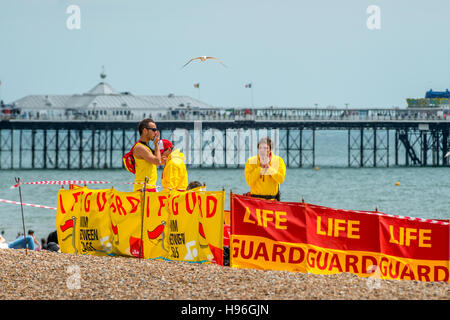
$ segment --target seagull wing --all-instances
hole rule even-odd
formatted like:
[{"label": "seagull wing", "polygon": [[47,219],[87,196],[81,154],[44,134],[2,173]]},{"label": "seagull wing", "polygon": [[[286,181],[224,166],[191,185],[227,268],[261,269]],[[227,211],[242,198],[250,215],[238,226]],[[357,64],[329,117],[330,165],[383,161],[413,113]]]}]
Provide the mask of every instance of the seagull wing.
[{"label": "seagull wing", "polygon": [[215,57],[206,57],[206,59],[214,59],[218,61],[220,63],[225,67],[228,67],[217,58]]},{"label": "seagull wing", "polygon": [[194,60],[199,59],[201,59],[201,57],[195,57],[197,58],[193,58],[189,60],[186,64],[181,67],[182,70],[185,66],[186,66],[191,62]]},{"label": "seagull wing", "polygon": [[450,152],[447,152],[445,156],[443,157],[449,157],[450,156]]}]

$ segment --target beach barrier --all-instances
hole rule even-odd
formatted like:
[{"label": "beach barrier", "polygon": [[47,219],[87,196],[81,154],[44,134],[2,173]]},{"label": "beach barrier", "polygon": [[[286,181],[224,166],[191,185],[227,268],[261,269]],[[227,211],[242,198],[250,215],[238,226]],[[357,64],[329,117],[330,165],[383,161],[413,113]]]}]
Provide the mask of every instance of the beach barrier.
[{"label": "beach barrier", "polygon": [[0,199],[0,202],[5,203],[21,205],[33,207],[40,208],[56,210],[58,208],[49,206],[42,205],[32,204],[15,201],[3,199]]},{"label": "beach barrier", "polygon": [[56,223],[61,252],[102,255],[122,255],[150,259],[162,259],[203,263],[211,262],[223,265],[223,247],[230,247],[230,267],[281,270],[327,274],[347,272],[363,277],[386,279],[450,282],[450,220],[427,219],[387,214],[376,211],[363,211],[336,209],[300,202],[278,202],[231,194],[230,201],[230,211],[224,209],[224,191],[202,191],[198,189],[186,192],[171,191],[151,192],[146,193],[144,205],[142,192],[120,192],[114,189],[93,190],[86,187],[76,186],[69,190],[61,189],[58,193],[57,208],[2,199],[0,202],[57,210]]},{"label": "beach barrier", "polygon": [[387,279],[449,282],[450,246],[450,222],[446,220],[435,220],[396,216],[379,212],[340,210],[299,202],[278,202],[231,194],[231,220],[230,263],[231,267],[295,271],[319,274],[331,274],[347,272],[363,277],[371,277]]},{"label": "beach barrier", "polygon": [[56,223],[59,244],[62,252],[98,255],[121,255],[149,259],[162,259],[203,263],[223,264],[224,191],[203,191],[196,189],[184,192],[172,191],[150,192],[138,192],[121,192],[112,188],[96,190],[78,186],[70,190],[61,189],[58,193]]},{"label": "beach barrier", "polygon": [[[58,180],[60,181],[54,180],[49,180],[45,181],[22,182],[16,183],[17,184],[11,186],[10,189],[13,189],[18,187],[21,185],[83,185],[85,186],[89,184],[136,184],[133,182],[113,182],[109,181],[87,180]],[[152,184],[152,187],[162,187],[160,186],[153,186]],[[144,184],[142,183],[137,183],[140,184]]]}]

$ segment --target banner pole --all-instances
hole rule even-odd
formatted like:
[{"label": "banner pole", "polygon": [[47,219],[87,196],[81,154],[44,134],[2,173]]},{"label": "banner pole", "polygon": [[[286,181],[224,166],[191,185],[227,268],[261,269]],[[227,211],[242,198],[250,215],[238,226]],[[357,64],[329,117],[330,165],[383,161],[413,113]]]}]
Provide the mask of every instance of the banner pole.
[{"label": "banner pole", "polygon": [[144,215],[145,205],[145,201],[146,185],[148,181],[148,177],[145,177],[144,184],[143,193],[143,197],[141,215],[141,227],[140,240],[139,255],[139,259],[141,262],[143,251],[142,253],[143,243],[143,231]]},{"label": "banner pole", "polygon": [[232,224],[233,226],[232,221],[232,199],[233,193],[231,189],[230,190],[230,223],[231,235],[232,233]]},{"label": "banner pole", "polygon": [[232,222],[233,216],[232,200],[233,194],[232,189],[230,189],[230,231],[229,248],[230,252],[229,253],[229,265],[231,268],[232,264],[232,242],[233,244],[232,239],[231,239],[234,233],[233,232],[233,220]]},{"label": "banner pole", "polygon": [[20,199],[21,213],[22,218],[23,232],[25,248],[25,252],[27,255],[27,246],[26,235],[24,219],[23,205],[22,196],[21,190],[20,177],[14,179],[17,181],[15,182],[19,184],[19,195]]},{"label": "banner pole", "polygon": [[74,249],[75,255],[77,255],[76,240],[75,241],[76,231],[76,217],[74,216],[72,216],[73,225],[72,232],[72,245]]}]

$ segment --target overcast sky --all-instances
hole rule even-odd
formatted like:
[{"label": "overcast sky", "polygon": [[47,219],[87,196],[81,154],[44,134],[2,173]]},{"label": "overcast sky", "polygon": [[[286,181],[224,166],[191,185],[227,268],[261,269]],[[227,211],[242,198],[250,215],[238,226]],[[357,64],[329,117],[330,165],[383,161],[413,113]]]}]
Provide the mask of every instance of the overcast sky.
[{"label": "overcast sky", "polygon": [[[276,106],[283,107],[324,107],[331,106],[356,108],[406,106],[406,97],[421,98],[429,88],[440,91],[450,88],[450,0],[415,1],[411,0],[318,0],[314,1],[290,0],[90,0],[0,0],[0,98],[9,103],[30,94],[71,94],[87,92],[100,81],[101,66],[105,66],[107,77],[105,81],[118,91],[128,91],[137,95],[188,95],[215,106],[248,107],[253,102],[256,107]],[[180,69],[189,59],[203,55],[214,56],[220,59],[228,68],[213,60],[191,63],[185,69]],[[71,5],[76,5],[80,12],[67,11]],[[366,10],[373,5],[379,9],[378,13]],[[246,83],[252,83],[252,89],[245,88]],[[194,88],[193,83],[200,83],[200,89]]]}]

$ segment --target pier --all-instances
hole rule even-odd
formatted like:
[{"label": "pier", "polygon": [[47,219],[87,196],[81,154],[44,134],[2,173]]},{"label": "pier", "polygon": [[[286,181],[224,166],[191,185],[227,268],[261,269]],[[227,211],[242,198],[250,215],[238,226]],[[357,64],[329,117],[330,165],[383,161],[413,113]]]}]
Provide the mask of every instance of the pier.
[{"label": "pier", "polygon": [[[316,167],[316,133],[321,130],[338,130],[347,132],[347,167],[434,166],[449,166],[450,157],[444,157],[450,150],[450,110],[434,108],[420,109],[326,109],[274,108],[252,109],[214,108],[191,110],[169,110],[154,117],[163,138],[172,140],[186,155],[188,167],[204,167],[235,168],[244,167],[248,156],[256,154],[257,140],[263,136],[269,136],[277,143],[274,152],[284,159],[288,167]],[[0,122],[0,169],[97,169],[122,167],[122,157],[139,138],[137,126],[140,120],[131,112],[117,116],[70,114],[56,118],[28,118],[4,116]]]}]

